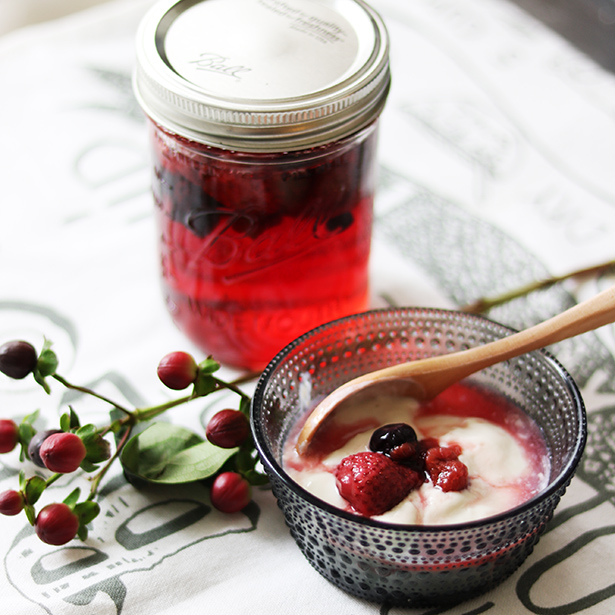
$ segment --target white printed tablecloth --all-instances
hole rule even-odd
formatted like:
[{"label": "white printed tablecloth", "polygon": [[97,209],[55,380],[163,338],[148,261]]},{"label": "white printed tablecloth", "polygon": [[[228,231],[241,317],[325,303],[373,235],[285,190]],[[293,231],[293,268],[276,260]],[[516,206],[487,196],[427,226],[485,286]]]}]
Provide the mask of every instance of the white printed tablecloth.
[{"label": "white printed tablecloth", "polygon": [[[373,0],[391,30],[394,85],[382,119],[380,169],[372,263],[373,304],[455,306],[547,276],[612,259],[615,226],[615,78],[506,0]],[[0,99],[2,204],[0,208],[0,341],[24,337],[39,345],[49,337],[61,361],[59,371],[75,383],[90,384],[131,405],[151,404],[169,396],[155,376],[158,359],[173,349],[197,352],[170,323],[159,293],[145,126],[130,89],[134,32],[151,0],[126,0],[108,3],[65,19],[0,37]],[[406,610],[361,601],[343,594],[314,572],[293,543],[270,491],[257,489],[250,512],[229,517],[210,511],[205,487],[135,490],[117,468],[102,485],[101,508],[87,541],[53,549],[37,541],[23,516],[0,519],[1,611],[13,615],[122,615],[196,613],[334,613],[341,615],[446,612],[438,609]],[[496,590],[447,611],[456,615],[475,613],[606,614],[615,610],[615,445],[615,328],[607,327],[552,349],[581,385],[588,410],[590,433],[584,460],[547,533],[522,568]],[[562,284],[494,309],[489,316],[517,328],[544,319],[614,282],[605,276]],[[41,424],[53,425],[69,403],[97,421],[98,405],[65,394],[56,386],[47,398],[31,381],[0,380],[0,416],[19,418],[39,408]],[[170,414],[171,421],[199,428],[215,399]],[[0,457],[0,490],[15,487],[19,465],[16,455]],[[53,485],[60,498],[82,479],[68,478]]]}]

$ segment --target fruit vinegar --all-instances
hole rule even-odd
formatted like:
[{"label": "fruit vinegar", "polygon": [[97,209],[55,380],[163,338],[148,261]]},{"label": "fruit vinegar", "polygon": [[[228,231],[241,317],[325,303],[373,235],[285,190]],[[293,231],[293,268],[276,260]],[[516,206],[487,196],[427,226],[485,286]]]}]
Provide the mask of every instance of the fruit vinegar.
[{"label": "fruit vinegar", "polygon": [[332,144],[297,152],[252,154],[227,151],[195,143],[169,133],[152,123],[151,129],[154,157],[153,191],[157,209],[163,289],[167,306],[177,326],[203,350],[225,364],[261,370],[287,343],[312,328],[330,320],[368,308],[368,263],[372,222],[376,137],[375,124],[352,136]]},{"label": "fruit vinegar", "polygon": [[287,2],[257,0],[160,0],[142,18],[136,37],[135,95],[150,127],[153,165],[153,190],[157,214],[163,290],[168,309],[178,327],[202,350],[227,366],[260,371],[283,347],[308,330],[342,316],[363,311],[368,307],[368,265],[372,219],[377,124],[390,90],[389,36],[381,16],[362,0],[291,0]]}]

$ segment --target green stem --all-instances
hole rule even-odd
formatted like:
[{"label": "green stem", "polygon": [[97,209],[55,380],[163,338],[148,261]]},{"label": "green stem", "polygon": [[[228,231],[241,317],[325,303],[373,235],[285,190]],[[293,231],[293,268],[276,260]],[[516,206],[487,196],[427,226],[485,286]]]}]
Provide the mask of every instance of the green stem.
[{"label": "green stem", "polygon": [[51,485],[64,475],[63,474],[57,473],[55,474],[54,474],[45,481],[45,487],[49,487]]},{"label": "green stem", "polygon": [[51,376],[67,388],[81,392],[90,395],[103,401],[113,406],[122,412],[127,413],[125,414],[129,415],[133,414],[129,410],[123,407],[112,400],[86,387],[75,385],[69,382],[59,374],[55,373]]},{"label": "green stem", "polygon": [[599,265],[576,270],[570,272],[562,275],[549,277],[545,279],[532,282],[515,289],[490,298],[481,298],[476,301],[461,308],[462,311],[469,313],[481,313],[486,312],[493,308],[536,291],[548,288],[558,283],[574,277],[586,277],[603,274],[615,268],[615,260],[612,260]]},{"label": "green stem", "polygon": [[[100,429],[99,433],[103,436],[110,432],[126,427],[125,431],[117,445],[115,451],[96,475],[91,478],[91,486],[88,500],[93,500],[96,494],[101,481],[115,460],[119,457],[124,446],[132,433],[132,428],[138,423],[150,420],[172,408],[188,402],[201,396],[194,393],[160,404],[144,408],[137,408],[131,411],[110,399],[88,388],[72,384],[57,373],[51,376],[67,388],[90,395],[107,403],[127,415]],[[234,392],[243,398],[250,398],[236,385],[254,379],[259,373],[250,373],[238,378],[232,382],[227,382],[214,378],[217,390],[225,388]],[[46,481],[47,487],[60,478],[61,474],[55,474]]]},{"label": "green stem", "polygon": [[243,379],[239,379],[232,382],[227,382],[219,380],[214,377],[213,378],[219,389],[224,388],[228,389],[234,392],[243,398],[248,398],[249,396],[236,386],[239,383],[247,380]]},{"label": "green stem", "polygon": [[[158,405],[145,408],[139,408],[134,410],[133,414],[135,418],[135,422],[142,422],[156,417],[169,409],[187,402],[203,396],[197,395],[193,391],[190,395]],[[212,376],[217,388],[212,393],[222,389],[228,389],[234,392],[243,398],[251,397],[241,390],[237,385],[255,378],[259,374],[252,373],[236,379],[231,382],[222,381]]]},{"label": "green stem", "polygon": [[197,398],[193,393],[180,398],[154,406],[143,408],[137,408],[132,413],[136,423],[152,419],[172,408]]},{"label": "green stem", "polygon": [[[244,375],[237,378],[230,383],[224,383],[230,385],[237,385],[254,380],[261,376],[262,372],[249,372]],[[238,391],[240,395],[246,395],[244,392]]]},{"label": "green stem", "polygon": [[86,500],[93,500],[96,494],[101,481],[114,462],[120,455],[121,451],[131,435],[132,429],[132,424],[130,424],[126,430],[117,446],[115,451],[112,456],[108,459],[106,463],[94,477],[92,477],[91,482],[90,492]]}]

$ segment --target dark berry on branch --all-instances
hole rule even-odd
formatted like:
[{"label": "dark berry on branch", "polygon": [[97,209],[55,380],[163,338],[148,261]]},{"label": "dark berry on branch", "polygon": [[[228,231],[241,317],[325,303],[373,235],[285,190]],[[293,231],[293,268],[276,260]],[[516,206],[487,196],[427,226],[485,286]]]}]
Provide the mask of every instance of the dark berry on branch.
[{"label": "dark berry on branch", "polygon": [[13,516],[19,514],[23,509],[25,504],[23,496],[20,492],[13,490],[8,490],[0,493],[0,514],[8,516]]},{"label": "dark berry on branch", "polygon": [[190,354],[180,351],[167,354],[160,362],[157,369],[157,374],[162,383],[170,389],[179,390],[185,389],[193,383],[196,379],[198,371],[198,367],[194,358]]},{"label": "dark berry on branch", "polygon": [[30,343],[23,341],[11,341],[0,346],[0,371],[9,377],[15,379],[22,379],[32,372],[36,366],[38,359],[36,350]]},{"label": "dark berry on branch", "polygon": [[46,468],[53,472],[60,473],[69,473],[77,470],[85,458],[87,452],[84,444],[80,437],[72,433],[61,432],[49,436],[42,444],[40,448],[40,456]]},{"label": "dark berry on branch", "polygon": [[44,441],[53,434],[62,433],[60,429],[53,429],[37,432],[32,438],[28,446],[28,456],[34,464],[42,468],[46,467],[40,456],[40,449]]},{"label": "dark berry on branch", "polygon": [[17,424],[10,419],[0,419],[0,453],[7,453],[13,450],[16,446],[19,440],[19,430]]},{"label": "dark berry on branch", "polygon": [[242,445],[248,438],[250,434],[250,429],[249,422],[245,414],[237,410],[231,409],[227,409],[217,412],[210,420],[206,429],[206,438],[213,444],[222,448],[234,448]]},{"label": "dark berry on branch", "polygon": [[215,479],[211,489],[211,501],[213,506],[218,510],[225,513],[233,513],[238,512],[245,508],[251,500],[251,489],[248,481],[239,474],[235,472],[224,472],[219,475]]},{"label": "dark berry on branch", "polygon": [[63,503],[54,503],[46,506],[40,511],[36,519],[35,526],[36,533],[40,540],[44,543],[57,546],[65,544],[75,537],[79,528],[79,521],[78,517],[68,505]]}]

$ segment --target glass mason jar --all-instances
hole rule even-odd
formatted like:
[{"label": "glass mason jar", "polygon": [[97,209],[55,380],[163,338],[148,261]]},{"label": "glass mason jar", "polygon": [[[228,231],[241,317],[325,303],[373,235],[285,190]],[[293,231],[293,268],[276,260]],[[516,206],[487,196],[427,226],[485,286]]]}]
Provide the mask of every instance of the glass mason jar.
[{"label": "glass mason jar", "polygon": [[143,20],[138,34],[135,92],[148,119],[153,155],[153,192],[156,205],[163,290],[171,316],[182,331],[204,351],[226,365],[260,370],[290,341],[310,329],[332,319],[368,308],[368,272],[376,162],[377,120],[385,102],[390,84],[387,31],[377,14],[360,0],[167,0],[154,6]]}]

